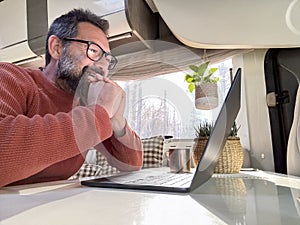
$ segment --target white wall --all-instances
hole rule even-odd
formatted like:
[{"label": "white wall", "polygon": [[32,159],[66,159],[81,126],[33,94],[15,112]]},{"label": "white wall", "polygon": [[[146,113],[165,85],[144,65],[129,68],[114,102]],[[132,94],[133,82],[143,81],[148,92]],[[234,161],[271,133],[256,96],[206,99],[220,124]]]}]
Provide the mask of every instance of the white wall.
[{"label": "white wall", "polygon": [[266,91],[264,69],[264,59],[267,49],[263,49],[259,50],[253,50],[252,52],[242,55],[234,57],[233,62],[234,72],[238,67],[242,67],[242,105],[241,110],[238,116],[237,121],[241,126],[239,134],[243,148],[250,150],[250,156],[252,167],[269,171],[274,171],[274,163],[272,146],[271,135],[271,130],[269,120],[269,114],[266,102]]}]

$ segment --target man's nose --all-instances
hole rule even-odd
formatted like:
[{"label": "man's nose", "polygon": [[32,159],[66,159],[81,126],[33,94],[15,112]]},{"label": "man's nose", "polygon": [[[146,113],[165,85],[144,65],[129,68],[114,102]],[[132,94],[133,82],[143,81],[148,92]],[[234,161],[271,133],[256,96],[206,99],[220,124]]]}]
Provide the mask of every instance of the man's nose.
[{"label": "man's nose", "polygon": [[93,63],[95,67],[101,69],[103,73],[102,75],[105,77],[108,77],[109,69],[108,71],[108,66],[109,64],[105,58],[103,56],[100,61],[96,62]]}]

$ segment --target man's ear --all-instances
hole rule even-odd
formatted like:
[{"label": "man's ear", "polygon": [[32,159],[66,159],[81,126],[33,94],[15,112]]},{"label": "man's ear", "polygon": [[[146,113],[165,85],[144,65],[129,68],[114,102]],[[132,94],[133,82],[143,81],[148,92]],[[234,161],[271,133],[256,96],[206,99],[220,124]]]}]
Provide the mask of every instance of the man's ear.
[{"label": "man's ear", "polygon": [[50,54],[53,59],[58,60],[60,58],[62,50],[62,43],[60,39],[56,36],[55,35],[51,35],[48,39],[48,50]]}]

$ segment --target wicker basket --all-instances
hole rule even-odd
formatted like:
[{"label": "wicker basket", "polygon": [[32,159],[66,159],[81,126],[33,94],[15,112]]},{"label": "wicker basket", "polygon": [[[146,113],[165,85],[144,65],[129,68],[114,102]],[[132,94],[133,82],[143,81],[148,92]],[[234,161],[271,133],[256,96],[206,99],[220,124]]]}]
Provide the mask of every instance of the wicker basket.
[{"label": "wicker basket", "polygon": [[208,110],[215,108],[218,106],[218,87],[216,83],[200,83],[195,86],[195,106],[197,109]]},{"label": "wicker basket", "polygon": [[202,155],[205,148],[206,144],[208,140],[208,137],[199,137],[201,138],[196,138],[194,143],[193,154],[193,159],[195,167],[197,166],[200,159]]},{"label": "wicker basket", "polygon": [[[239,173],[243,163],[243,152],[239,137],[229,137],[226,142],[222,152],[219,158],[216,166],[214,170],[215,173]],[[193,150],[193,153],[194,165],[198,166],[197,165],[206,145],[208,138],[197,138],[199,139],[195,139],[195,146]]]}]

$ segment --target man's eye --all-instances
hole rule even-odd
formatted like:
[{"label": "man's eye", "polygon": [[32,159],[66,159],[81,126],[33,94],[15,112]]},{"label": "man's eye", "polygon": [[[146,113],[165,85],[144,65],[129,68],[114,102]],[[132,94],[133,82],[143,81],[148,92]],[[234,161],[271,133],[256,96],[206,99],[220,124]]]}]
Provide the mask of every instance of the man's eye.
[{"label": "man's eye", "polygon": [[90,48],[88,49],[90,50],[88,50],[90,54],[97,55],[99,54],[99,50],[98,49]]}]

